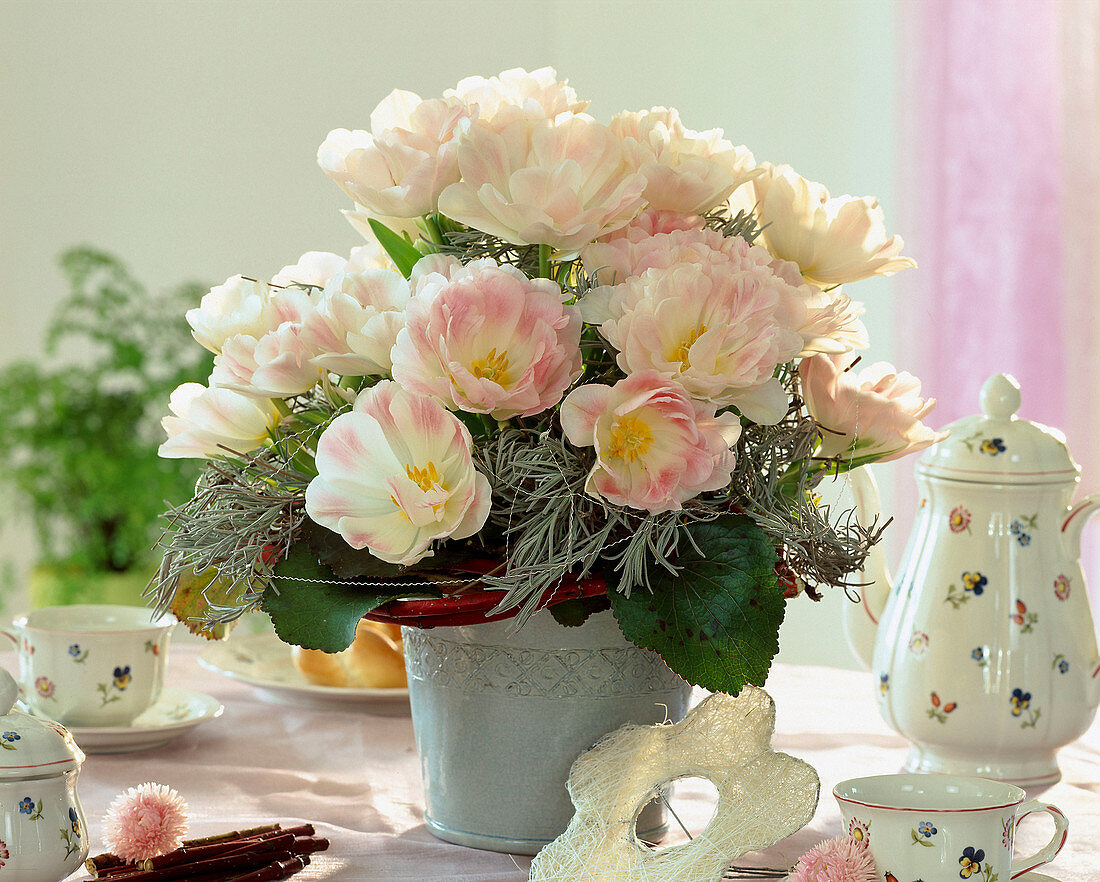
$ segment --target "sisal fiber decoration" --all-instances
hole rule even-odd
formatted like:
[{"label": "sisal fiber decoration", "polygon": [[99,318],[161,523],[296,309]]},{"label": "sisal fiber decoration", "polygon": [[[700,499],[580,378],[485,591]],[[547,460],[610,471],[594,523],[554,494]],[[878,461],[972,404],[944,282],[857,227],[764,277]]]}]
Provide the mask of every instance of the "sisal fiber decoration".
[{"label": "sisal fiber decoration", "polygon": [[[679,724],[650,726],[629,724],[608,735],[573,763],[567,785],[576,812],[565,832],[539,852],[531,866],[530,882],[704,882],[718,882],[729,864],[747,851],[765,849],[809,823],[816,808],[821,783],[815,770],[805,762],[770,749],[775,719],[774,702],[764,690],[747,685],[736,698],[718,693],[703,700]],[[635,820],[642,807],[657,796],[668,782],[681,777],[708,778],[718,791],[718,803],[710,825],[692,841],[660,851],[648,850],[635,836]]]}]

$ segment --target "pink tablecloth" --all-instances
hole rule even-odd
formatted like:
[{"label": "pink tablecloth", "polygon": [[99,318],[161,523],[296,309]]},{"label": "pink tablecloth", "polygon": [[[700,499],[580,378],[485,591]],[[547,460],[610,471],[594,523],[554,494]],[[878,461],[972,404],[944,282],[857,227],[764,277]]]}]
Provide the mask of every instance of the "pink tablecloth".
[{"label": "pink tablecloth", "polygon": [[[96,845],[103,813],[112,798],[127,787],[149,780],[175,786],[191,804],[193,836],[273,822],[313,822],[333,846],[295,879],[358,880],[468,880],[516,882],[526,879],[530,860],[450,845],[432,838],[422,822],[421,787],[409,716],[377,716],[357,710],[285,707],[260,700],[253,688],[200,668],[197,647],[189,645],[174,647],[168,682],[213,695],[225,703],[226,713],[158,749],[124,755],[89,755],[80,780],[80,792]],[[897,771],[906,756],[905,742],[886,727],[877,714],[869,674],[825,668],[777,666],[766,687],[779,706],[774,748],[805,759],[819,771],[823,794],[813,824],[761,855],[748,855],[739,862],[786,867],[818,839],[839,833],[839,813],[830,792],[835,783],[848,777]],[[1094,725],[1084,739],[1060,752],[1063,780],[1041,796],[1065,810],[1071,821],[1069,842],[1055,862],[1043,869],[1061,882],[1100,880],[1100,725]],[[701,828],[710,812],[702,791],[691,789],[675,803],[689,827]],[[1031,850],[1050,836],[1045,820],[1023,825],[1020,845]],[[0,654],[0,664],[11,665],[12,655]]]}]

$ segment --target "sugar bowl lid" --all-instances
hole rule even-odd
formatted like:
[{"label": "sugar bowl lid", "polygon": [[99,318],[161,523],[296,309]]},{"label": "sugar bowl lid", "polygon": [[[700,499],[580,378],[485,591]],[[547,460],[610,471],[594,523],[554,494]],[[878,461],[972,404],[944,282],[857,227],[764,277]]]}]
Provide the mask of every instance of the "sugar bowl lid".
[{"label": "sugar bowl lid", "polygon": [[962,418],[949,425],[950,437],[927,449],[918,461],[917,472],[926,475],[969,482],[1007,484],[1037,484],[1075,482],[1081,471],[1070,455],[1062,432],[1021,418],[1016,415],[1021,403],[1020,386],[1014,378],[1005,374],[994,374],[983,384],[980,394],[981,414]]},{"label": "sugar bowl lid", "polygon": [[0,782],[14,780],[58,776],[80,767],[86,756],[65,728],[56,722],[39,718],[15,709],[19,689],[14,680],[6,670],[0,667]]}]

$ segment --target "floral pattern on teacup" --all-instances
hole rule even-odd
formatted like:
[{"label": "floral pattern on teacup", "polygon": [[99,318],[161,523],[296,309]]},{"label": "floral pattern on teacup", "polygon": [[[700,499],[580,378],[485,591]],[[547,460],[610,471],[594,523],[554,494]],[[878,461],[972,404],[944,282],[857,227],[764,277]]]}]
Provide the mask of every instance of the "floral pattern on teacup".
[{"label": "floral pattern on teacup", "polygon": [[935,719],[942,724],[947,723],[947,715],[952,713],[957,707],[957,702],[952,702],[944,703],[938,694],[933,691],[930,697],[931,706],[927,710],[927,714],[930,718]]},{"label": "floral pattern on teacup", "polygon": [[927,847],[933,847],[933,843],[929,840],[937,834],[938,830],[931,821],[920,821],[916,828],[911,830],[912,843]]},{"label": "floral pattern on teacup", "polygon": [[145,651],[151,653],[155,656],[158,656],[160,653],[160,645],[151,640],[147,640],[145,643]]},{"label": "floral pattern on teacup", "polygon": [[970,654],[971,657],[979,666],[984,667],[988,664],[988,647],[982,646],[973,648]]},{"label": "floral pattern on teacup", "polygon": [[1060,601],[1066,601],[1070,594],[1071,586],[1069,578],[1062,573],[1054,579],[1053,585],[1055,597]]},{"label": "floral pattern on teacup", "polygon": [[1063,653],[1058,653],[1054,655],[1052,663],[1052,669],[1056,669],[1061,675],[1067,673],[1069,669],[1069,663]]},{"label": "floral pattern on teacup", "polygon": [[848,831],[850,837],[856,841],[865,845],[869,842],[871,821],[861,821],[853,817],[849,824]]},{"label": "floral pattern on teacup", "polygon": [[36,803],[32,796],[25,796],[18,804],[18,809],[19,813],[28,815],[27,820],[36,821],[42,818],[42,811],[43,803],[41,799]]},{"label": "floral pattern on teacup", "polygon": [[6,843],[2,840],[0,840],[0,869],[2,869],[5,865],[10,856]]},{"label": "floral pattern on teacup", "polygon": [[40,676],[35,681],[35,690],[38,697],[44,699],[53,699],[55,691],[55,685],[47,676]]},{"label": "floral pattern on teacup", "polygon": [[96,686],[101,698],[101,707],[109,703],[121,700],[121,693],[127,689],[132,680],[131,668],[128,664],[124,666],[116,666],[113,671],[113,680],[109,683],[101,683]]},{"label": "floral pattern on teacup", "polygon": [[12,751],[17,749],[15,742],[21,740],[21,736],[16,731],[5,731],[0,734],[0,748]]},{"label": "floral pattern on teacup", "polygon": [[1038,613],[1029,612],[1027,607],[1023,600],[1017,599],[1015,602],[1015,613],[1011,614],[1010,618],[1013,623],[1020,627],[1020,633],[1029,633],[1033,631],[1038,619]]},{"label": "floral pattern on teacup", "polygon": [[1031,693],[1019,688],[1014,688],[1010,696],[1011,714],[1016,717],[1026,716],[1021,722],[1021,728],[1034,728],[1041,715],[1041,710],[1037,708],[1031,708]]},{"label": "floral pattern on teacup", "polygon": [[961,868],[959,874],[960,878],[966,879],[977,873],[982,871],[982,863],[985,859],[985,853],[983,849],[977,849],[972,846],[967,846],[958,860]]},{"label": "floral pattern on teacup", "polygon": [[1002,844],[1011,851],[1013,842],[1013,837],[1015,826],[1015,816],[1013,815],[1002,819]]},{"label": "floral pattern on teacup", "polygon": [[917,656],[923,656],[929,645],[929,638],[928,634],[918,631],[914,631],[909,641],[908,648],[910,652]]},{"label": "floral pattern on teacup", "polygon": [[970,532],[971,514],[965,507],[959,505],[952,509],[949,515],[949,528],[953,533]]},{"label": "floral pattern on teacup", "polygon": [[84,649],[78,644],[73,643],[68,648],[68,653],[76,663],[83,663],[87,658],[90,650]]},{"label": "floral pattern on teacup", "polygon": [[888,694],[890,686],[888,673],[882,672],[880,675],[879,687],[880,697],[883,698]]}]

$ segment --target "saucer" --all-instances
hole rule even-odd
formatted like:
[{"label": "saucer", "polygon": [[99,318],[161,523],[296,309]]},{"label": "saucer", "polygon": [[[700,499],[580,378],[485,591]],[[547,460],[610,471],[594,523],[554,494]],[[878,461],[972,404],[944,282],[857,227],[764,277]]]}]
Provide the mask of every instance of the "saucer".
[{"label": "saucer", "polygon": [[107,754],[146,750],[162,746],[177,737],[205,722],[223,715],[224,707],[218,700],[206,694],[178,688],[165,687],[156,703],[136,718],[130,726],[104,727],[67,727],[79,747],[87,754]]},{"label": "saucer", "polygon": [[309,682],[293,663],[291,648],[269,632],[230,638],[227,642],[212,644],[203,650],[199,658],[200,665],[224,676],[253,686],[260,698],[273,703],[331,709],[337,704],[342,710],[357,709],[379,715],[400,715],[409,713],[408,688],[360,688],[316,685]]}]

